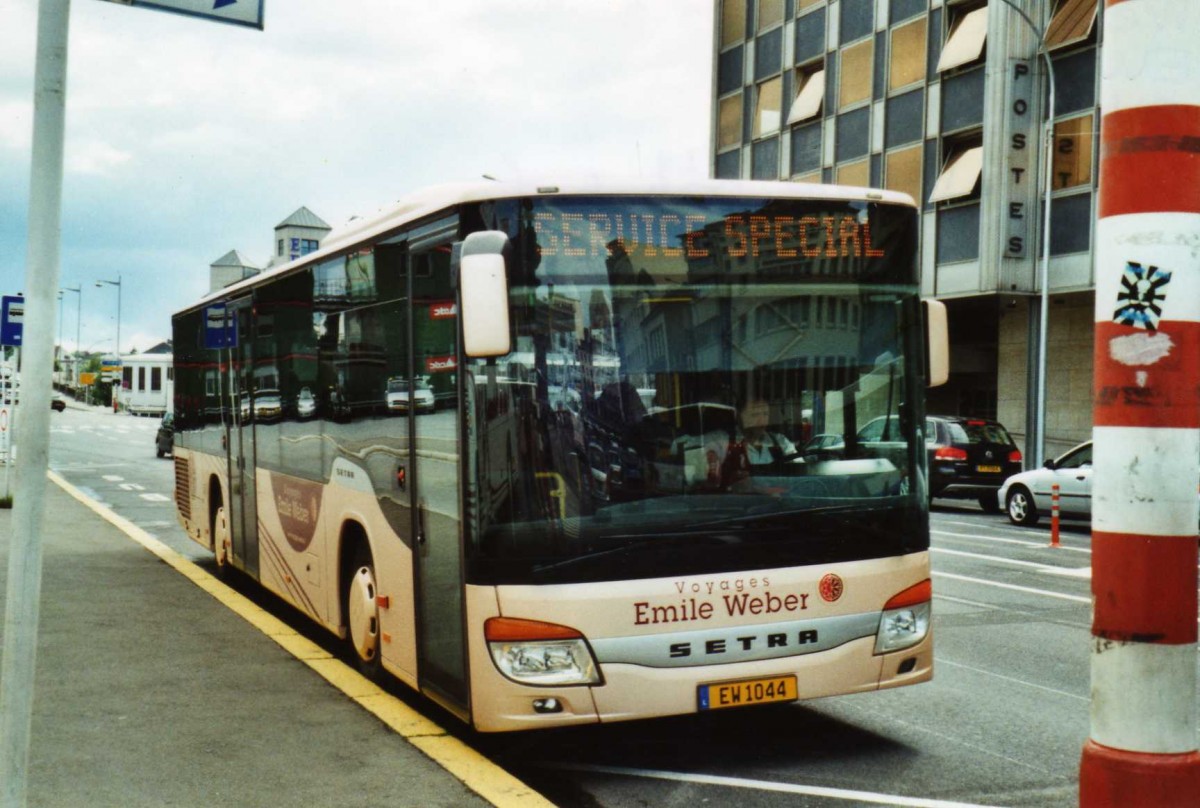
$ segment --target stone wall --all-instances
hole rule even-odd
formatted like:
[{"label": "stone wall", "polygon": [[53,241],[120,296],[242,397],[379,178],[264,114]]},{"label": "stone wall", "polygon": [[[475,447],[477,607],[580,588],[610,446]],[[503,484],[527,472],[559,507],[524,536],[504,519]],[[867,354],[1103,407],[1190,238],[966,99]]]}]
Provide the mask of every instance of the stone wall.
[{"label": "stone wall", "polygon": [[[1047,335],[1046,385],[1046,457],[1052,457],[1091,436],[1093,361],[1094,295],[1090,293],[1051,296]],[[998,418],[1013,434],[1027,458],[1033,455],[1025,445],[1028,364],[1029,314],[1028,298],[1016,298],[1014,307],[1003,307],[1000,317],[998,339]],[[1035,307],[1039,304],[1036,298],[1032,302]]]}]

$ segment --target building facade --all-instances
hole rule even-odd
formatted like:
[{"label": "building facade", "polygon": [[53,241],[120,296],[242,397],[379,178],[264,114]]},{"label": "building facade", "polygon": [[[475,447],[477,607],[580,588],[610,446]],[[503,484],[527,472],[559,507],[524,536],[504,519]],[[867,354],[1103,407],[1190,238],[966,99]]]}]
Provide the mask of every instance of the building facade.
[{"label": "building facade", "polygon": [[[1042,242],[1045,197],[1051,198],[1047,276],[1045,453],[1049,457],[1091,435],[1094,286],[1093,235],[1098,130],[1099,60],[1103,20],[1098,0],[715,0],[711,172],[714,177],[801,181],[882,187],[909,193],[920,208],[922,292],[947,302],[951,333],[951,382],[929,392],[929,412],[998,417],[1032,456],[1035,439],[1037,367],[1041,361]],[[1053,73],[1052,137],[1047,126],[1047,72],[1042,55],[1043,42]]]},{"label": "building facade", "polygon": [[258,274],[275,266],[289,262],[318,249],[322,241],[331,231],[330,225],[303,205],[274,227],[274,253],[264,266],[259,266],[237,250],[231,250],[210,265],[210,293]]}]

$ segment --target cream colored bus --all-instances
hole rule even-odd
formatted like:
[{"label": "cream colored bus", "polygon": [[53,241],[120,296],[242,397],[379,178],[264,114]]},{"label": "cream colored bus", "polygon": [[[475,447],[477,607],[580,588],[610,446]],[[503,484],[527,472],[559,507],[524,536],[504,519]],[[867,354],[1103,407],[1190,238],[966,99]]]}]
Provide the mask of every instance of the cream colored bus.
[{"label": "cream colored bus", "polygon": [[[926,681],[933,673],[923,388],[944,375],[944,310],[923,307],[918,295],[916,211],[908,197],[892,193],[802,184],[708,181],[655,187],[477,185],[434,189],[402,200],[391,212],[330,237],[319,251],[209,296],[174,316],[176,502],[187,534],[213,552],[220,569],[238,568],[340,637],[365,674],[397,677],[482,731],[504,731],[662,716],[875,690]],[[867,444],[856,437],[868,420],[891,415],[901,427],[894,441]],[[388,407],[388,389],[399,381],[434,394],[425,407]]]}]

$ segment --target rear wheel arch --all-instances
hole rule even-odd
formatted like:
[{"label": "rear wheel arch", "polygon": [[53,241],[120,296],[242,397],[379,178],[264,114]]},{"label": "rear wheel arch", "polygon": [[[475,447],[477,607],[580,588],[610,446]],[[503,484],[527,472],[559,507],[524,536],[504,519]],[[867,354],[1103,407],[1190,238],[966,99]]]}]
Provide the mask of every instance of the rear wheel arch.
[{"label": "rear wheel arch", "polygon": [[373,558],[366,530],[361,523],[353,519],[347,519],[343,523],[339,532],[338,545],[338,573],[339,603],[342,610],[340,624],[344,627],[346,623],[345,607],[347,590],[357,564],[363,553],[369,558]]},{"label": "rear wheel arch", "polygon": [[208,518],[208,536],[210,547],[213,545],[213,540],[215,535],[216,519],[218,510],[224,506],[224,500],[221,485],[218,478],[215,474],[210,476],[207,488]]},{"label": "rear wheel arch", "polygon": [[382,651],[383,633],[380,626],[378,587],[373,556],[366,531],[357,521],[346,521],[342,527],[339,544],[339,590],[342,607],[341,620],[349,650],[360,672],[371,680],[379,681],[383,678]]}]

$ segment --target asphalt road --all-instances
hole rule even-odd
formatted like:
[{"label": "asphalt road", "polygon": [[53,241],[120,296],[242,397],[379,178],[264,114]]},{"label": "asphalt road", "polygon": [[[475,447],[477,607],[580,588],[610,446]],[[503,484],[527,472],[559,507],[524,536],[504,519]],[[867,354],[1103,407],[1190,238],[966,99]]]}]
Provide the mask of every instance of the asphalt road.
[{"label": "asphalt road", "polygon": [[[938,500],[933,517],[935,676],[933,683],[905,689],[709,715],[516,735],[462,737],[562,806],[659,806],[739,803],[746,808],[765,806],[927,805],[1060,806],[1076,804],[1079,756],[1089,728],[1090,552],[1087,524],[1066,524],[1059,549],[1049,547],[1048,524],[1035,529],[1011,526],[1003,515],[983,515],[974,504]],[[70,409],[52,419],[51,466],[65,478],[184,554],[207,565],[210,555],[184,536],[174,517],[172,461],[154,458],[155,419]]]}]

